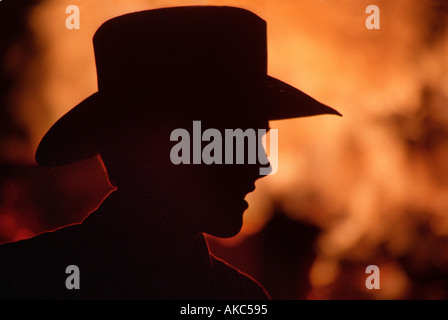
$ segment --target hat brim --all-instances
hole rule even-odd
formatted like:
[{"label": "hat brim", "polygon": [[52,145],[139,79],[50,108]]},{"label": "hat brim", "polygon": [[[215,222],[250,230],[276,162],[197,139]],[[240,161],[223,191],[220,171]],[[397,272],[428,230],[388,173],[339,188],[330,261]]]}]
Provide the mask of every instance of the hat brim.
[{"label": "hat brim", "polygon": [[[91,138],[91,125],[95,123],[97,117],[101,117],[102,108],[98,107],[101,103],[100,93],[96,92],[84,100],[69,111],[56,122],[43,137],[37,149],[35,157],[38,164],[45,167],[55,167],[70,164],[90,158],[97,155],[98,153]],[[264,113],[267,120],[278,120],[326,114],[342,116],[338,111],[319,102],[313,98],[299,90],[273,77],[267,76],[266,81],[266,94],[264,95],[267,100],[265,106],[267,107]]]},{"label": "hat brim", "polygon": [[321,103],[298,89],[277,79],[267,75],[266,83],[267,95],[267,112],[266,112],[268,120],[278,120],[326,114],[342,116],[338,111],[326,105]]}]

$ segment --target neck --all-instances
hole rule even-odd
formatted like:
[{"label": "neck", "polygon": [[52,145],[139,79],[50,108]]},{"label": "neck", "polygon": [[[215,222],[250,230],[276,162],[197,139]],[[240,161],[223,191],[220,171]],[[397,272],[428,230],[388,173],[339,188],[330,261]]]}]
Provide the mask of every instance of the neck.
[{"label": "neck", "polygon": [[153,246],[157,243],[162,243],[175,249],[176,247],[180,250],[187,250],[188,247],[192,247],[201,234],[195,230],[195,226],[191,222],[188,212],[176,210],[170,207],[171,201],[158,198],[149,193],[145,195],[129,191],[124,188],[120,188],[110,194],[104,203],[105,207],[105,214],[110,222],[110,225],[116,232],[126,237],[122,240],[129,242],[131,246],[133,242]]}]

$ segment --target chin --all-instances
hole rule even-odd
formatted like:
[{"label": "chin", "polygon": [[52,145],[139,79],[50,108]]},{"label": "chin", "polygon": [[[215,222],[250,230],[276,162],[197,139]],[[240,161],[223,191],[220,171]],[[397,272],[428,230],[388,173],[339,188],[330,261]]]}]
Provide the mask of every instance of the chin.
[{"label": "chin", "polygon": [[215,221],[214,225],[210,225],[205,233],[221,238],[230,238],[237,235],[241,230],[243,223],[242,214],[240,214],[239,217],[230,217],[228,216],[224,219],[220,221]]},{"label": "chin", "polygon": [[212,235],[216,237],[223,238],[230,238],[235,236],[240,232],[242,227],[242,222],[241,224],[230,227],[222,228],[222,227],[218,230],[207,233],[211,235]]}]

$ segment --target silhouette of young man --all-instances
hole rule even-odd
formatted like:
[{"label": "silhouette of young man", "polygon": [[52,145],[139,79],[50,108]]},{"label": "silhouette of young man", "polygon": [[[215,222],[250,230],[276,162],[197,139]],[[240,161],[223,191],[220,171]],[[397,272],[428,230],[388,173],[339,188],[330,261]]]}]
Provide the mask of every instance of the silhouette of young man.
[{"label": "silhouette of young man", "polygon": [[[35,158],[41,166],[53,167],[76,162],[99,154],[115,189],[99,207],[80,223],[42,234],[30,239],[0,246],[0,298],[26,299],[268,299],[269,295],[256,281],[210,253],[203,235],[207,233],[220,237],[231,237],[239,232],[247,204],[244,200],[245,195],[254,190],[254,183],[259,177],[259,164],[172,164],[170,150],[176,142],[170,140],[171,133],[178,127],[191,131],[193,120],[201,120],[202,130],[213,127],[223,133],[226,128],[268,129],[268,120],[324,114],[338,114],[335,110],[323,105],[296,89],[267,75],[266,22],[256,15],[244,9],[228,7],[194,6],[158,9],[128,14],[109,20],[98,29],[93,39],[98,77],[98,91],[75,107],[55,123],[41,141]],[[66,268],[73,264],[79,269],[78,288],[70,289],[66,285],[67,277]]]}]

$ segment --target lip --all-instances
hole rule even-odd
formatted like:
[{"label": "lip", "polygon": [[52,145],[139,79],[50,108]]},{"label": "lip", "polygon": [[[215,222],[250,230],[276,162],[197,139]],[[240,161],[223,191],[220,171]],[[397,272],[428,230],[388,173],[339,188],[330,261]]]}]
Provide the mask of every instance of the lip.
[{"label": "lip", "polygon": [[241,196],[245,197],[248,194],[252,192],[256,189],[255,185],[251,185],[253,186],[240,187],[236,186],[237,187],[233,189],[232,194]]},{"label": "lip", "polygon": [[253,185],[249,190],[249,191],[245,193],[248,194],[252,192],[256,189],[255,185]]},{"label": "lip", "polygon": [[243,196],[244,197],[248,194],[254,191],[255,189],[256,188],[251,188],[249,189],[243,189],[242,192],[241,190],[239,194]]}]

